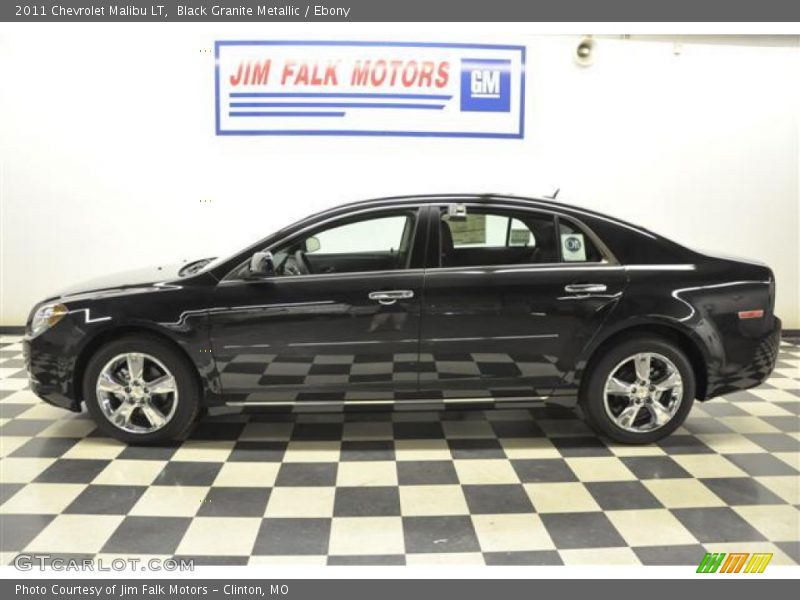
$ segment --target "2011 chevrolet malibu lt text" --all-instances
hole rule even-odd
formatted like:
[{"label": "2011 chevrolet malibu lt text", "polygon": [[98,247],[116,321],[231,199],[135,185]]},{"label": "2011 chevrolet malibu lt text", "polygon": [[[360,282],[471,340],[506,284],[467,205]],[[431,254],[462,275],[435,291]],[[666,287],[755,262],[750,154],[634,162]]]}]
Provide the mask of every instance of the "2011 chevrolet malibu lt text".
[{"label": "2011 chevrolet malibu lt text", "polygon": [[62,292],[35,306],[27,322],[24,349],[32,390],[47,402],[78,412],[84,404],[104,432],[128,443],[155,443],[183,435],[206,408],[226,406],[247,410],[279,406],[314,409],[363,407],[437,409],[453,406],[527,406],[548,403],[580,407],[591,425],[611,439],[628,443],[650,443],[669,435],[685,420],[695,399],[703,401],[764,382],[775,365],[781,322],[774,314],[775,281],[771,269],[760,263],[703,255],[634,225],[595,212],[546,200],[487,195],[439,195],[372,200],[346,205],[304,219],[227,258],[199,260],[182,266],[127,273]]}]

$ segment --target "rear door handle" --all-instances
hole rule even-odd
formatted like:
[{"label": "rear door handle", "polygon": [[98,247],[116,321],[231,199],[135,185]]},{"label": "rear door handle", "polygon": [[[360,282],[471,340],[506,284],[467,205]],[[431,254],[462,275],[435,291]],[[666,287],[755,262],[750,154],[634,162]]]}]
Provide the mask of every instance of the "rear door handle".
[{"label": "rear door handle", "polygon": [[408,299],[413,298],[414,292],[410,290],[391,290],[389,291],[373,291],[368,294],[369,299],[377,301],[383,305],[389,305],[393,304],[400,299]]},{"label": "rear door handle", "polygon": [[596,293],[603,292],[607,291],[607,286],[604,284],[588,283],[586,284],[570,284],[565,286],[564,289],[566,292],[573,293]]}]

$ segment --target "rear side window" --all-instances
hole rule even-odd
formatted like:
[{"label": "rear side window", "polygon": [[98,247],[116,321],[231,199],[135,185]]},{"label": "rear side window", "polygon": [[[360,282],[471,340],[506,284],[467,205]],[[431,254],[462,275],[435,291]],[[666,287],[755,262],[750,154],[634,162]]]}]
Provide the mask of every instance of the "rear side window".
[{"label": "rear side window", "polygon": [[452,216],[443,211],[440,223],[441,255],[441,265],[445,267],[464,266],[480,266],[547,263],[558,262],[559,256],[556,241],[554,217],[526,211],[469,209],[467,214]]},{"label": "rear side window", "polygon": [[535,238],[529,227],[518,219],[511,216],[495,214],[479,214],[471,213],[463,220],[454,220],[446,216],[444,218],[449,225],[453,236],[453,240],[455,248],[482,247],[535,246]]},{"label": "rear side window", "polygon": [[578,226],[563,218],[559,218],[559,242],[561,257],[563,262],[573,263],[578,262],[601,262],[604,258],[593,242]]}]

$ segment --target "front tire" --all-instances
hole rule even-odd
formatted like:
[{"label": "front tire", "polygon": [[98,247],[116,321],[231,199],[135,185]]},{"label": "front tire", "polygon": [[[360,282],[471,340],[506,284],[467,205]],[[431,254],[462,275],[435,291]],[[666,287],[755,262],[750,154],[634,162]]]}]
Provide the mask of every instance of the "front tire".
[{"label": "front tire", "polygon": [[158,338],[144,335],[122,337],[102,346],[89,361],[84,375],[83,396],[88,410],[101,430],[108,435],[126,443],[137,444],[155,444],[178,438],[185,434],[196,418],[200,408],[200,390],[193,368],[184,355]]},{"label": "front tire", "polygon": [[601,433],[618,442],[632,444],[648,444],[667,437],[685,421],[694,401],[697,380],[690,362],[682,350],[672,342],[660,337],[648,336],[623,340],[606,351],[592,366],[582,390],[581,403],[590,424]]}]

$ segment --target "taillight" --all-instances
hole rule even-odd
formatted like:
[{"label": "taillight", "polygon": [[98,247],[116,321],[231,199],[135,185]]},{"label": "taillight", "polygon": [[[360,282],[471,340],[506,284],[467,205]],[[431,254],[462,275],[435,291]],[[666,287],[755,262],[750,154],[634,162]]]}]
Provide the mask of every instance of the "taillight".
[{"label": "taillight", "polygon": [[758,309],[754,310],[739,311],[738,316],[740,320],[763,318],[765,311],[762,309]]}]

